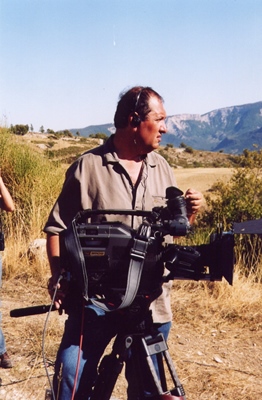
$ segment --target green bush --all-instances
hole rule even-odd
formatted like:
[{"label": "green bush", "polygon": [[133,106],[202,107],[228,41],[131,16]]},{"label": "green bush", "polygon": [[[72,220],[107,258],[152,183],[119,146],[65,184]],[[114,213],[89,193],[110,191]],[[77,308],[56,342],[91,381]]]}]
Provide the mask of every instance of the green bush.
[{"label": "green bush", "polygon": [[238,165],[229,183],[225,183],[221,181],[212,186],[212,196],[208,195],[206,198],[208,209],[204,214],[202,218],[202,222],[210,227],[218,222],[223,222],[224,227],[228,228],[232,222],[240,222],[254,219],[261,218],[262,214],[262,155],[261,151],[257,152],[249,152],[249,151],[238,158]]},{"label": "green bush", "polygon": [[190,153],[188,154],[193,154],[194,153],[194,149],[192,147],[188,146],[185,147],[185,152]]},{"label": "green bush", "polygon": [[[262,151],[244,151],[242,155],[237,158],[237,167],[229,183],[225,183],[221,181],[212,186],[212,195],[206,196],[207,208],[199,220],[199,226],[203,228],[214,227],[221,223],[224,230],[231,230],[233,222],[241,222],[258,219],[262,217]],[[245,273],[250,273],[250,271],[256,271],[261,263],[262,243],[261,238],[257,235],[248,235],[235,235],[237,258],[241,260]]]},{"label": "green bush", "polygon": [[17,135],[22,135],[22,136],[26,134],[29,130],[29,126],[28,125],[18,124],[20,125],[11,126],[11,132]]}]

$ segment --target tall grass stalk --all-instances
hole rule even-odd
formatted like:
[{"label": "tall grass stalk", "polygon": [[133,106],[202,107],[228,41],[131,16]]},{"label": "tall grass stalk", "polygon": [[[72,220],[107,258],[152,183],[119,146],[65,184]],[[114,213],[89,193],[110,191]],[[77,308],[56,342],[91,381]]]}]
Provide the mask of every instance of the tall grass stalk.
[{"label": "tall grass stalk", "polygon": [[[199,318],[209,326],[208,322],[212,321],[213,327],[215,328],[231,324],[237,322],[243,325],[260,327],[255,323],[261,324],[261,314],[260,310],[262,302],[262,293],[260,283],[254,281],[253,277],[245,277],[242,272],[242,265],[236,264],[234,272],[233,286],[229,285],[224,279],[220,282],[209,282],[201,281],[197,282],[189,281],[175,281],[173,286],[172,297],[173,310],[175,315],[174,320],[179,319],[180,323],[183,319],[185,323],[188,323],[190,318],[190,324],[195,327],[199,326]],[[202,309],[202,316],[199,315],[199,309]]]},{"label": "tall grass stalk", "polygon": [[4,230],[6,238],[6,248],[4,254],[4,274],[8,277],[16,276],[19,272],[25,274],[40,274],[39,265],[33,265],[25,256],[30,243],[38,238],[44,237],[42,230],[52,206],[60,191],[64,177],[64,169],[60,165],[45,158],[40,154],[36,152],[25,143],[20,143],[15,136],[10,133],[8,129],[0,128],[0,152],[1,168],[3,179],[11,194],[15,203],[16,208],[13,214],[2,212],[3,218]]}]

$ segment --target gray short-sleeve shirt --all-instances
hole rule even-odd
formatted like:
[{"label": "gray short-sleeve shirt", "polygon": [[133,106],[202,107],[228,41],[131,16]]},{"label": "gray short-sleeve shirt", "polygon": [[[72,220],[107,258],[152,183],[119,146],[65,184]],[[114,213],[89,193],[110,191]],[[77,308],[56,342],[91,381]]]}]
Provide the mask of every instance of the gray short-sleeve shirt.
[{"label": "gray short-sleeve shirt", "polygon": [[[122,165],[115,151],[113,143],[113,134],[106,143],[85,153],[67,169],[64,185],[44,227],[44,232],[49,233],[58,234],[68,226],[76,215],[78,211],[88,209],[119,209],[146,210],[151,211],[153,207],[165,205],[165,192],[167,187],[172,186],[176,186],[176,181],[172,170],[164,158],[155,152],[152,152],[146,155],[143,161],[142,172],[138,183],[134,187],[128,174]],[[172,316],[169,298],[169,291],[172,283],[164,285],[163,293],[158,299],[153,302],[151,306],[154,322],[167,322],[171,320]],[[108,215],[106,220],[117,220],[127,224],[136,229],[140,225],[142,221],[141,217],[121,216]]]}]

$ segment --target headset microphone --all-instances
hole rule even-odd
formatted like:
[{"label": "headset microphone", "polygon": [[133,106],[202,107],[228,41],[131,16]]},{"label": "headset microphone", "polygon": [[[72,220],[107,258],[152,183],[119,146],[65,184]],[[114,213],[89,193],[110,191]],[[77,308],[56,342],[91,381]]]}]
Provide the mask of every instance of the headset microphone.
[{"label": "headset microphone", "polygon": [[137,111],[137,110],[139,103],[140,97],[144,89],[143,89],[138,92],[137,97],[134,108],[134,110],[133,115],[132,113],[133,118],[131,122],[131,124],[133,127],[137,127],[139,126],[141,122],[141,118]]},{"label": "headset microphone", "polygon": [[141,121],[141,120],[140,116],[136,113],[133,114],[133,120],[132,118],[131,125],[134,127],[138,127],[140,125]]}]

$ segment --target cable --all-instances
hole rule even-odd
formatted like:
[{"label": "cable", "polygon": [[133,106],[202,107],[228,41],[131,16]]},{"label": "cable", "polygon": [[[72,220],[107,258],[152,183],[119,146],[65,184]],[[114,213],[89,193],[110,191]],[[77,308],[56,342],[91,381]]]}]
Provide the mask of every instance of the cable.
[{"label": "cable", "polygon": [[84,321],[84,313],[85,309],[84,304],[84,298],[83,300],[82,313],[81,324],[80,339],[79,346],[77,363],[75,377],[74,383],[71,400],[74,400],[74,396],[75,394],[77,382],[79,370],[80,361],[80,357],[82,348],[83,339]]}]

